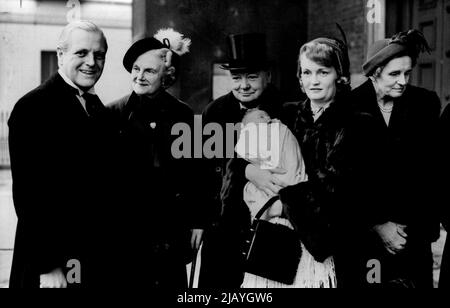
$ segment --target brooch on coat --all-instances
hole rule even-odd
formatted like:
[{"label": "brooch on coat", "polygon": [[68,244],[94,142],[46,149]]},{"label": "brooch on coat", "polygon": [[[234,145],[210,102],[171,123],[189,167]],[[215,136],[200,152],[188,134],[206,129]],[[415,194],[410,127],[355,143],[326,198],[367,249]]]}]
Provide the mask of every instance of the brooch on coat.
[{"label": "brooch on coat", "polygon": [[155,129],[156,125],[156,122],[151,122],[150,125],[151,128],[154,129]]}]

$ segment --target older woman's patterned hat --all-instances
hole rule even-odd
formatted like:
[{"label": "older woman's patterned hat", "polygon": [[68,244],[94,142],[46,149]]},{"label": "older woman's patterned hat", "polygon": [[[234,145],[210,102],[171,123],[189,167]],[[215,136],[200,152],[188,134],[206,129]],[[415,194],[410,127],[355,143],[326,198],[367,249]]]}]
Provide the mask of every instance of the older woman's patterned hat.
[{"label": "older woman's patterned hat", "polygon": [[414,63],[415,62],[420,52],[431,51],[422,33],[417,30],[410,30],[406,32],[400,32],[396,34],[390,39],[385,39],[377,41],[369,48],[366,61],[362,67],[366,76],[371,76],[377,68],[386,64],[391,60],[401,55],[410,55]]},{"label": "older woman's patterned hat", "polygon": [[152,50],[166,48],[170,48],[163,43],[153,37],[148,37],[137,41],[131,46],[125,54],[123,60],[123,64],[126,70],[131,73],[132,68],[134,63],[138,57],[148,51]]},{"label": "older woman's patterned hat", "polygon": [[172,51],[172,61],[175,66],[178,64],[180,56],[188,52],[191,44],[191,40],[184,37],[181,33],[177,32],[170,28],[165,29],[161,29],[152,37],[147,37],[136,41],[127,51],[123,59],[123,65],[128,72],[131,72],[134,63],[138,57],[148,51],[166,48]]}]

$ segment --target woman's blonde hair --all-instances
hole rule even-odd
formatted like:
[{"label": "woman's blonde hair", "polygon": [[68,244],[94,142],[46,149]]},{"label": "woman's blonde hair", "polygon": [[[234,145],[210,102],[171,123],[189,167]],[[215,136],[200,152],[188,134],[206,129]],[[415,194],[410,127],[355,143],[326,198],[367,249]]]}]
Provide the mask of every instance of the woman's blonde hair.
[{"label": "woman's blonde hair", "polygon": [[[338,41],[333,39],[323,38],[319,38],[303,45],[300,49],[298,58],[297,75],[301,84],[301,56],[304,55],[310,60],[326,67],[334,67],[338,76],[336,83],[339,91],[350,89],[349,66],[346,56],[341,49],[346,48],[345,46],[339,46]],[[325,43],[329,41],[331,43]]]}]

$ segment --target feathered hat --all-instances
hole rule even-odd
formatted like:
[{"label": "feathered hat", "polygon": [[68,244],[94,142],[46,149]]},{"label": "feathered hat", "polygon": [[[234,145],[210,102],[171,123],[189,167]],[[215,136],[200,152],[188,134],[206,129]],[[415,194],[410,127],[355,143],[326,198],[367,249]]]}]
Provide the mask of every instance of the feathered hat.
[{"label": "feathered hat", "polygon": [[420,31],[414,29],[407,31],[398,33],[389,39],[385,39],[377,41],[368,49],[367,60],[363,65],[363,69],[366,76],[371,76],[376,69],[376,68],[384,65],[399,55],[403,54],[411,56],[413,62],[415,62],[420,53],[425,51],[430,52],[430,49],[424,36]]},{"label": "feathered hat", "polygon": [[345,78],[345,83],[350,84],[350,63],[348,51],[348,45],[346,35],[342,27],[336,22],[336,25],[342,37],[342,40],[334,37],[328,37],[326,36],[317,38],[311,41],[317,43],[324,44],[330,47],[334,51],[334,55],[336,58],[338,66],[337,65],[336,69],[339,75],[340,76]]},{"label": "feathered hat", "polygon": [[126,70],[131,73],[132,67],[137,58],[144,53],[151,50],[168,49],[169,51],[166,56],[166,62],[178,68],[180,56],[188,52],[192,41],[188,38],[184,38],[184,35],[170,28],[158,30],[156,34],[152,37],[146,37],[135,42],[127,51],[123,59],[123,64]]}]

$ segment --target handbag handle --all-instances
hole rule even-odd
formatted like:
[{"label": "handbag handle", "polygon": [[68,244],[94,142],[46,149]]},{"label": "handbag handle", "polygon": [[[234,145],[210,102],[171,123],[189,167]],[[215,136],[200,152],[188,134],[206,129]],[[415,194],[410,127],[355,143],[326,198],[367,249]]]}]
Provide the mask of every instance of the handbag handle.
[{"label": "handbag handle", "polygon": [[274,196],[265,203],[263,207],[259,210],[255,217],[255,220],[259,220],[265,211],[273,205],[276,201],[280,199],[279,196]]},{"label": "handbag handle", "polygon": [[256,230],[258,226],[259,221],[264,212],[273,205],[276,201],[280,199],[279,196],[274,196],[265,203],[263,207],[259,210],[254,219],[251,226],[250,231],[251,235],[251,239],[247,240],[246,242],[248,245],[248,250],[246,250],[243,254],[246,258],[247,261],[249,257],[249,253],[252,249],[255,239],[256,234]]}]

